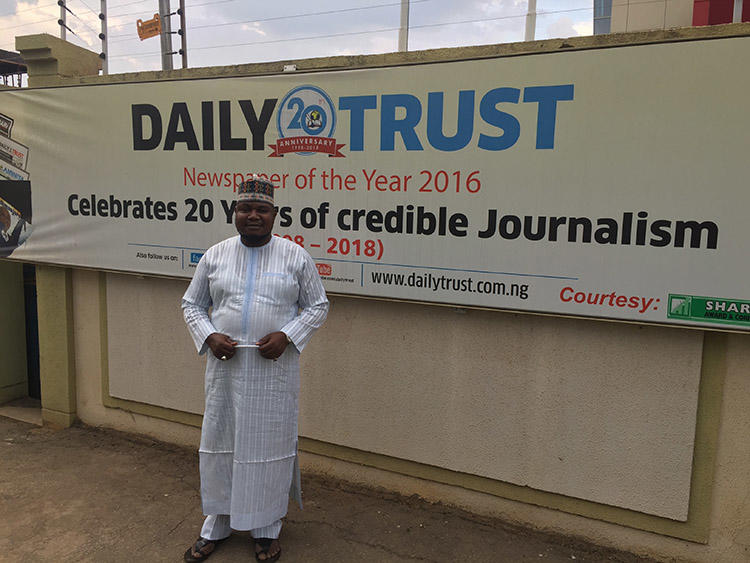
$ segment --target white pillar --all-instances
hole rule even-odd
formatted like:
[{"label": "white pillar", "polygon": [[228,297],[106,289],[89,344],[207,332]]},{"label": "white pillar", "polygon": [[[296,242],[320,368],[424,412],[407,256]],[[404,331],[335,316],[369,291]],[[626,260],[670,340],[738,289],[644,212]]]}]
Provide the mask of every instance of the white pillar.
[{"label": "white pillar", "polygon": [[532,41],[535,39],[536,17],[536,0],[528,0],[528,8],[526,18],[525,41]]},{"label": "white pillar", "polygon": [[409,19],[409,0],[401,0],[400,26],[399,35],[399,42],[398,51],[403,52],[408,51],[408,41]]}]

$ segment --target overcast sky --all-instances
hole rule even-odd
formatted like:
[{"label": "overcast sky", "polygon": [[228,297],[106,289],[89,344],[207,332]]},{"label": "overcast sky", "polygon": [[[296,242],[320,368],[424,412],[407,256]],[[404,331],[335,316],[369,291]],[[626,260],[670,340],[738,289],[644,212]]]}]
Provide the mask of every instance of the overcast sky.
[{"label": "overcast sky", "polygon": [[[400,0],[319,0],[312,2],[293,0],[271,2],[247,0],[186,0],[188,55],[190,67],[235,64],[350,54],[366,54],[392,52],[398,50],[398,28],[400,24]],[[523,41],[528,0],[412,0],[410,10],[409,50]],[[108,0],[109,50],[110,73],[161,69],[159,37],[139,41],[135,21],[151,19],[158,10],[158,0]],[[15,50],[14,36],[44,33],[59,36],[59,7],[56,0],[0,0],[0,49]],[[592,34],[592,0],[537,0],[536,39]],[[78,36],[68,33],[68,40],[97,52],[101,52],[101,43],[98,39],[100,0],[66,0],[67,6],[75,15],[68,13],[67,24]],[[173,31],[179,27],[179,17],[173,17]],[[175,69],[181,65],[180,57],[174,56]],[[171,0],[173,12],[179,5],[179,0]],[[174,35],[175,49],[179,48],[179,37]]]}]

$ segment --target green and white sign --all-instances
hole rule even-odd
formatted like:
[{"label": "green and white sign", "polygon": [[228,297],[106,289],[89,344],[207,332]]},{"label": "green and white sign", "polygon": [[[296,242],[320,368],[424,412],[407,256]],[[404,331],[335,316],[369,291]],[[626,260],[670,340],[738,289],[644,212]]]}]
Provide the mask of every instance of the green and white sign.
[{"label": "green and white sign", "polygon": [[709,297],[670,294],[668,317],[672,319],[740,325],[746,327],[750,327],[750,301]]}]

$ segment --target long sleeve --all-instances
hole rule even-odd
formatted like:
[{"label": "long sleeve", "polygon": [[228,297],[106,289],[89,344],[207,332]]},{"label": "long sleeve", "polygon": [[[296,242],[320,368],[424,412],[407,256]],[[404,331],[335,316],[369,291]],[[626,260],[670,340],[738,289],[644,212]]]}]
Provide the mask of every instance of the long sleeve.
[{"label": "long sleeve", "polygon": [[184,318],[199,354],[204,354],[207,349],[206,339],[211,334],[217,331],[211,321],[208,311],[212,304],[209,288],[208,275],[208,266],[205,254],[197,265],[196,271],[190,284],[182,299],[182,306]]},{"label": "long sleeve", "polygon": [[297,316],[288,323],[281,329],[291,340],[301,353],[316,329],[320,327],[326,319],[329,305],[325,292],[314,262],[307,252],[303,252],[304,265],[299,275],[299,305],[300,309]]}]

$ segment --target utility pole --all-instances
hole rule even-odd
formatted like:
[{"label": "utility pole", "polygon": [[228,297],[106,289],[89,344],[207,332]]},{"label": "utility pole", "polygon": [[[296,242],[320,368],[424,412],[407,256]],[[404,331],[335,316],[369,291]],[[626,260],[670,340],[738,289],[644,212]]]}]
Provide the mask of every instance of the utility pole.
[{"label": "utility pole", "polygon": [[171,17],[170,0],[159,0],[159,14],[161,21],[161,33],[160,38],[161,42],[162,70],[173,70],[171,27]]},{"label": "utility pole", "polygon": [[408,42],[409,20],[409,10],[410,4],[409,0],[401,0],[400,26],[399,33],[399,44],[398,48],[399,52],[404,52],[408,51]]},{"label": "utility pole", "polygon": [[181,47],[180,52],[182,59],[182,68],[184,69],[188,68],[187,51],[186,25],[185,4],[185,0],[180,0],[180,7],[178,11],[180,18],[180,28],[178,32],[181,38]]},{"label": "utility pole", "polygon": [[102,43],[102,50],[99,56],[103,59],[102,66],[102,71],[104,75],[108,75],[108,48],[107,25],[107,9],[106,0],[100,0],[100,10],[99,17],[101,24],[99,37]]},{"label": "utility pole", "polygon": [[60,6],[60,18],[58,22],[60,27],[60,38],[65,41],[66,39],[67,22],[65,0],[58,0],[57,4]]},{"label": "utility pole", "polygon": [[528,0],[528,8],[526,18],[525,41],[532,41],[535,39],[536,17],[536,0]]}]

